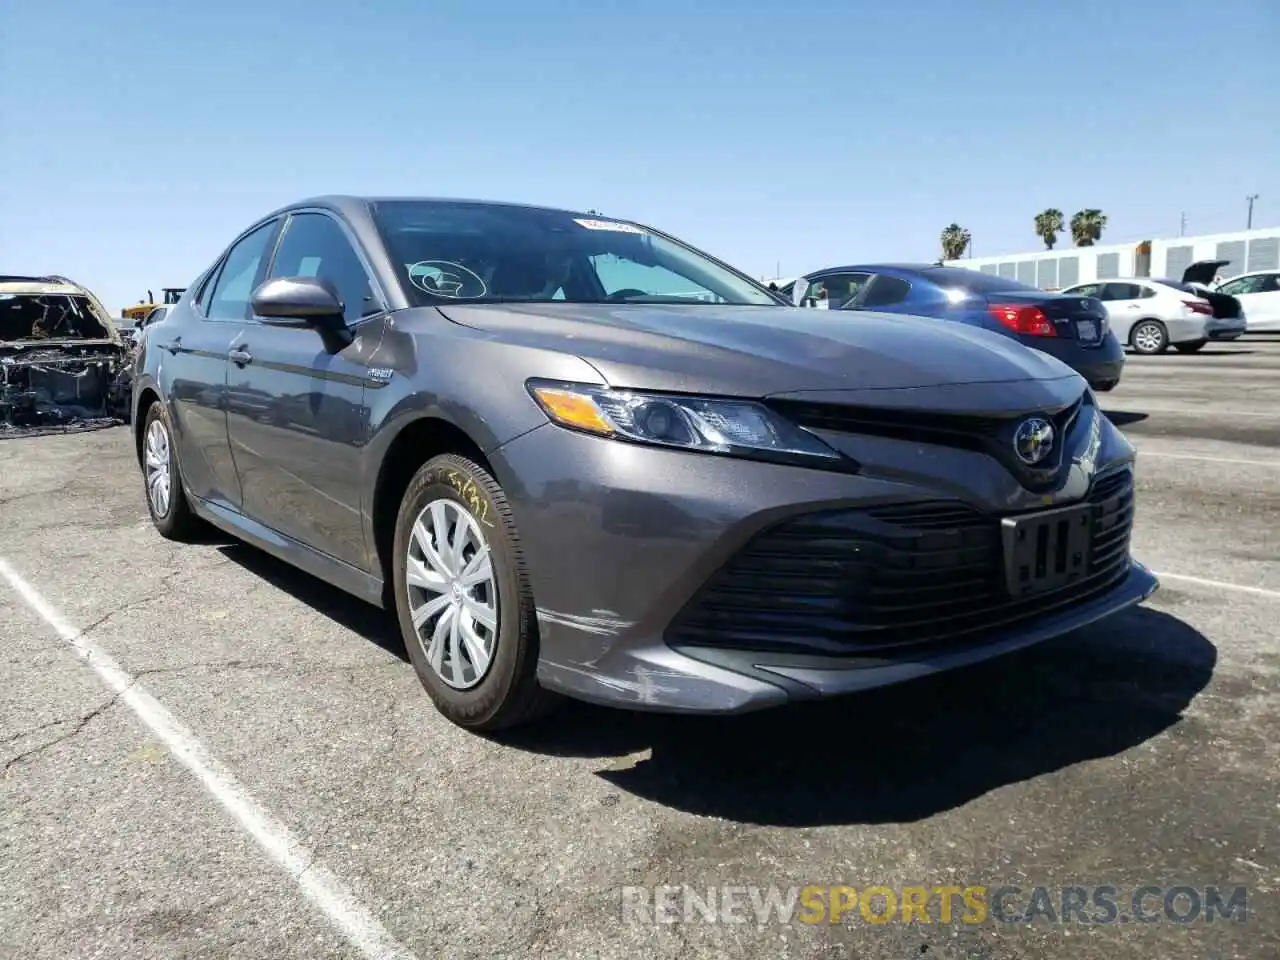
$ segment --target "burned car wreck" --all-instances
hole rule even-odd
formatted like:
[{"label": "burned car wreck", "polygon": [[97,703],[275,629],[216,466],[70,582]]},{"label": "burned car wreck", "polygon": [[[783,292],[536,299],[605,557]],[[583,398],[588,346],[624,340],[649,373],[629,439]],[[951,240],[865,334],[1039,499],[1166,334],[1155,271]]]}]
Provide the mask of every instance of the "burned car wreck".
[{"label": "burned car wreck", "polygon": [[112,323],[101,303],[90,291],[64,277],[0,276],[0,437],[46,432],[71,432],[118,424],[127,419],[133,364],[132,350]]}]

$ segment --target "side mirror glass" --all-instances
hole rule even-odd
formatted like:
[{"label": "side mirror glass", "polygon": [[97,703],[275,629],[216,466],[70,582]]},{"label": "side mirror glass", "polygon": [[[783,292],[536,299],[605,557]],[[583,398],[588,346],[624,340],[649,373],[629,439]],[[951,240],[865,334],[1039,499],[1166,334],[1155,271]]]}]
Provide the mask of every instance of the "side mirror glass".
[{"label": "side mirror glass", "polygon": [[251,302],[254,313],[265,319],[327,329],[344,327],[344,306],[337,290],[329,281],[315,277],[281,277],[267,280],[254,291]]}]

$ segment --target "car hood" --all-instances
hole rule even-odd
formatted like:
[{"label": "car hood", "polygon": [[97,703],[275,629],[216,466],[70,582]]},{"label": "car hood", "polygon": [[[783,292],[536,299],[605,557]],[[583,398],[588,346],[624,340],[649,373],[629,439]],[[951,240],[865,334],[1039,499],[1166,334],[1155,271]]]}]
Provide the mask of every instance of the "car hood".
[{"label": "car hood", "polygon": [[955,322],[863,311],[855,313],[783,307],[764,307],[539,303],[439,307],[446,318],[512,344],[573,353],[594,365],[611,386],[754,397],[801,391],[859,391],[907,389],[956,385],[1069,381],[1070,389],[1083,389],[1084,381],[1065,364],[1046,354],[1023,346],[1011,338]]}]

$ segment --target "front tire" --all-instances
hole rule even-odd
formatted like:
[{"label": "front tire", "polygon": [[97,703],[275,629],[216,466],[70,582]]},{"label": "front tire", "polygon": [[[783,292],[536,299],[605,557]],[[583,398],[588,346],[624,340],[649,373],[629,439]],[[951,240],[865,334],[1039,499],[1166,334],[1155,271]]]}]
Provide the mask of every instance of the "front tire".
[{"label": "front tire", "polygon": [[473,731],[495,731],[525,722],[544,711],[554,698],[536,683],[538,646],[536,611],[510,506],[497,481],[482,467],[465,457],[444,453],[420,467],[408,485],[397,516],[394,541],[393,578],[396,614],[407,651],[419,679],[439,711],[454,724]]},{"label": "front tire", "polygon": [[147,409],[143,429],[143,459],[144,490],[150,515],[156,529],[167,539],[183,542],[195,539],[203,525],[191,509],[187,499],[176,457],[171,426],[163,403],[156,401]]},{"label": "front tire", "polygon": [[1132,330],[1130,336],[1131,345],[1137,354],[1146,355],[1162,354],[1168,350],[1169,340],[1167,330],[1161,322],[1154,320],[1144,320],[1136,324]]},{"label": "front tire", "polygon": [[1179,343],[1173,345],[1175,350],[1181,353],[1194,353],[1200,351],[1206,344],[1207,340],[1200,340],[1191,342]]}]

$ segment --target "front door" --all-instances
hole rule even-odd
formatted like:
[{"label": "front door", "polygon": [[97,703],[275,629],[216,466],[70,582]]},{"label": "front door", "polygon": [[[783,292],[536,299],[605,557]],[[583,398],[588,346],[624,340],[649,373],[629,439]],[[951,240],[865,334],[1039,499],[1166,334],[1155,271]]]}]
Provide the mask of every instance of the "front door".
[{"label": "front door", "polygon": [[361,517],[361,457],[368,433],[364,396],[368,351],[360,337],[361,324],[383,309],[374,297],[365,268],[338,222],[325,213],[307,212],[293,214],[285,226],[267,278],[309,276],[326,278],[340,291],[346,309],[347,331],[336,334],[305,326],[275,325],[268,319],[253,316],[233,342],[228,365],[228,431],[243,492],[243,513],[275,531],[365,571],[369,567]]}]

